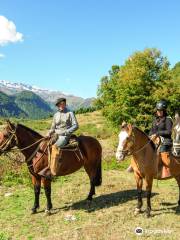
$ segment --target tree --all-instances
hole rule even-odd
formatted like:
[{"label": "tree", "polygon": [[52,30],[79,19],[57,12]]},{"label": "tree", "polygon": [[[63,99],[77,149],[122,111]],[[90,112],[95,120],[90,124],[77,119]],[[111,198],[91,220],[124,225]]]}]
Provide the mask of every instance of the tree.
[{"label": "tree", "polygon": [[[171,105],[174,105],[174,100],[178,99],[179,93],[173,94],[175,85],[172,79],[172,73],[167,58],[162,56],[160,50],[154,49],[146,49],[143,51],[136,52],[126,60],[125,64],[121,66],[113,66],[109,73],[109,75],[102,78],[98,91],[97,103],[99,101],[103,109],[103,113],[111,122],[115,127],[124,120],[131,122],[136,124],[145,130],[150,127],[156,101],[162,99],[162,96],[167,98]],[[171,87],[170,94],[165,94],[165,92],[170,85]],[[172,106],[169,107],[172,109]]]},{"label": "tree", "polygon": [[169,113],[173,116],[175,111],[179,109],[180,109],[180,62],[178,62],[171,71],[171,77],[168,81],[164,81],[164,82],[162,86],[158,88],[155,94],[155,98],[158,99],[163,96],[163,98],[167,100]]}]

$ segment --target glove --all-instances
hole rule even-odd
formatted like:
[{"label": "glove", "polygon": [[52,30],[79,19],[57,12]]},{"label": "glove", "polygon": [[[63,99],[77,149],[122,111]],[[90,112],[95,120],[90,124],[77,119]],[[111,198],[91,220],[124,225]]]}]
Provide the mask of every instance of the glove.
[{"label": "glove", "polygon": [[155,134],[151,135],[150,138],[151,140],[155,140],[157,137],[157,135]]},{"label": "glove", "polygon": [[49,131],[47,135],[47,137],[49,137],[53,136],[54,132],[50,131]]}]

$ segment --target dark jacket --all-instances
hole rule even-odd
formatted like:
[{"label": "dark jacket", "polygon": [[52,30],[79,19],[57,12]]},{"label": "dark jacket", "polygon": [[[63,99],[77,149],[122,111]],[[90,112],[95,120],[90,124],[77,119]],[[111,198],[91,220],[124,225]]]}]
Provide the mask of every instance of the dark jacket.
[{"label": "dark jacket", "polygon": [[162,144],[165,145],[171,145],[172,143],[172,137],[171,139],[172,129],[173,123],[171,117],[167,116],[162,116],[164,117],[156,117],[153,121],[152,127],[149,134],[150,135],[157,134],[155,135],[159,136],[163,138]]}]

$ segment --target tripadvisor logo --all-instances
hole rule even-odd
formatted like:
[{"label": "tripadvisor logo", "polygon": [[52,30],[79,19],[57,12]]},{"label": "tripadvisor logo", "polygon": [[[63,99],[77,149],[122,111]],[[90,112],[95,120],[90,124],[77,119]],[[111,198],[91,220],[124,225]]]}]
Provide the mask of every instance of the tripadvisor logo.
[{"label": "tripadvisor logo", "polygon": [[136,227],[135,229],[135,233],[138,235],[142,235],[143,233],[143,229],[140,227]]}]

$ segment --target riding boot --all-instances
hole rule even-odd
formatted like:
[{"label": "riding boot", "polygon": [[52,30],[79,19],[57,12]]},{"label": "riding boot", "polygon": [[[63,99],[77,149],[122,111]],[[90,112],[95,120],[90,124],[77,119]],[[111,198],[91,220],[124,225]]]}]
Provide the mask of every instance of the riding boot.
[{"label": "riding boot", "polygon": [[61,151],[59,147],[58,148],[55,144],[53,145],[52,146],[51,157],[50,166],[51,172],[53,176],[56,176],[58,172],[60,165],[61,153],[60,155]]}]

